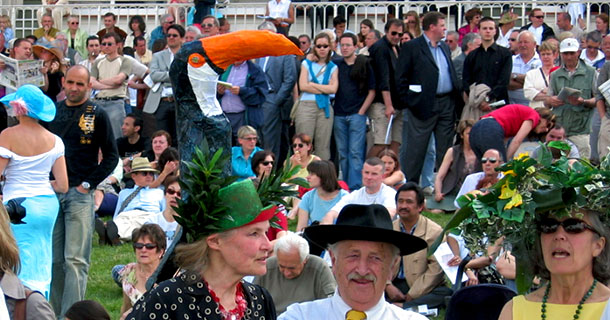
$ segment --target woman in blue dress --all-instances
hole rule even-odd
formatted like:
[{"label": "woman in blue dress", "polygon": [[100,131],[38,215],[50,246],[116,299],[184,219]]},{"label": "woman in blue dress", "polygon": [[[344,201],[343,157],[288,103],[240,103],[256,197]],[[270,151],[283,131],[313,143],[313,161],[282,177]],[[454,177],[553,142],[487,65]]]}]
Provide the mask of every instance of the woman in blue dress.
[{"label": "woman in blue dress", "polygon": [[[51,279],[52,251],[52,233],[59,208],[56,192],[65,193],[68,189],[68,182],[63,143],[59,137],[51,133],[39,124],[37,120],[50,121],[55,117],[55,104],[38,87],[31,85],[24,85],[15,92],[4,97],[0,100],[7,108],[8,114],[17,118],[20,124],[3,130],[0,136],[0,171],[4,174],[3,200],[5,204],[12,200],[17,200],[26,211],[26,215],[23,219],[24,224],[11,224],[17,242],[21,264],[21,268],[18,276],[27,287],[40,292],[48,299]],[[51,182],[48,175],[51,171],[55,179]]]}]

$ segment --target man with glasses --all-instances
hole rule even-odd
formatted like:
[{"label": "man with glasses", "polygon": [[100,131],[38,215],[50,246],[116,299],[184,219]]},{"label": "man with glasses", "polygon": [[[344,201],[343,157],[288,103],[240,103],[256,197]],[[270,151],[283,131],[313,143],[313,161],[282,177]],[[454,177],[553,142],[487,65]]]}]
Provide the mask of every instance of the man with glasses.
[{"label": "man with glasses", "polygon": [[135,157],[131,165],[131,171],[125,175],[131,177],[134,182],[133,188],[127,188],[120,191],[116,209],[112,220],[107,222],[104,227],[102,220],[96,219],[96,232],[100,234],[100,239],[107,240],[109,244],[116,245],[120,244],[120,239],[130,240],[133,230],[140,227],[157,213],[163,212],[166,206],[163,189],[157,188],[150,188],[149,186],[155,179],[154,175],[160,172],[151,166],[147,158],[143,157]]},{"label": "man with glasses", "polygon": [[303,52],[305,57],[309,52],[310,54],[311,46],[311,39],[308,35],[304,34],[303,34],[298,37],[299,43],[299,47]]},{"label": "man with glasses", "polygon": [[106,55],[103,57],[94,61],[91,71],[91,81],[93,89],[98,90],[95,96],[95,103],[106,111],[110,120],[114,137],[121,137],[121,128],[125,115],[125,100],[126,96],[127,80],[132,71],[132,60],[126,58],[119,54],[118,45],[121,40],[119,35],[115,33],[107,33],[101,38],[102,52]]},{"label": "man with glasses", "polygon": [[[153,132],[157,130],[164,130],[168,132],[172,138],[172,145],[177,145],[175,111],[175,101],[172,87],[169,76],[169,70],[175,55],[180,49],[183,43],[185,32],[184,28],[176,24],[169,26],[166,32],[167,42],[167,49],[161,51],[154,54],[150,66],[150,78],[155,84],[149,94],[143,109],[144,115],[144,127],[148,127],[147,132]],[[155,92],[154,88],[158,82],[160,87]]]},{"label": "man with glasses", "polygon": [[449,31],[446,36],[445,38],[445,42],[449,47],[451,53],[451,57],[452,61],[454,59],[462,53],[461,47],[458,44],[459,37],[459,33],[455,31]]},{"label": "man with glasses", "polygon": [[[395,76],[400,50],[399,46],[404,30],[404,25],[402,21],[397,19],[389,19],[385,26],[385,36],[378,41],[369,48],[369,55],[375,76],[376,92],[374,100],[367,114],[372,122],[374,146],[369,150],[368,157],[376,157],[380,152],[388,147],[397,154],[399,153],[399,148],[402,142],[402,128],[403,124],[401,111],[395,109],[395,103],[397,106],[400,100]],[[391,135],[386,139],[386,133],[389,126],[391,126]]]},{"label": "man with glasses", "polygon": [[117,16],[112,12],[108,12],[103,16],[104,28],[97,32],[97,36],[101,39],[105,35],[108,33],[114,33],[119,36],[121,40],[116,42],[121,42],[127,37],[127,33],[123,30],[116,26],[116,20]]},{"label": "man with glasses", "polygon": [[148,43],[148,49],[151,50],[154,43],[156,41],[160,39],[165,39],[166,37],[168,28],[175,23],[175,21],[173,15],[169,14],[165,14],[160,17],[161,25],[156,27],[151,33],[150,35],[150,39]]},{"label": "man with glasses", "polygon": [[209,15],[204,17],[200,26],[203,35],[206,36],[211,36],[218,35],[220,32],[220,26],[219,22],[217,18],[211,15]]},{"label": "man with glasses", "polygon": [[454,202],[455,208],[460,208],[457,199],[464,195],[474,193],[487,193],[486,188],[488,188],[504,176],[502,172],[494,171],[503,164],[502,157],[499,151],[495,149],[489,149],[483,153],[483,157],[479,159],[483,171],[470,174],[466,177],[456,196],[456,200]]},{"label": "man with glasses", "polygon": [[436,168],[439,168],[446,150],[451,146],[455,133],[454,127],[456,102],[460,99],[460,90],[448,45],[442,41],[446,30],[445,21],[445,16],[441,13],[434,11],[426,14],[422,19],[423,33],[420,37],[406,43],[400,55],[396,74],[398,90],[401,99],[397,108],[404,109],[403,130],[404,143],[401,147],[400,159],[407,181],[419,182],[429,143],[435,140],[436,162]]},{"label": "man with glasses", "polygon": [[555,35],[553,29],[544,22],[544,13],[541,8],[536,8],[531,11],[529,15],[530,23],[522,27],[520,31],[529,31],[533,33],[538,46],[549,37],[554,37]]},{"label": "man with glasses", "polygon": [[510,32],[508,42],[509,40],[509,44],[508,47],[507,47],[512,55],[514,55],[518,54],[518,43],[517,38],[520,32],[519,30],[515,29]]}]

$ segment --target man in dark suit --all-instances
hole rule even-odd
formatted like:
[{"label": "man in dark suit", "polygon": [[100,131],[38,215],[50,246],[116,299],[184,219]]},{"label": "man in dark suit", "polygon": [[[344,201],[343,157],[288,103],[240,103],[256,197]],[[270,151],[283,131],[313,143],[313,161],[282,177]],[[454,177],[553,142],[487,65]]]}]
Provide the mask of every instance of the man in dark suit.
[{"label": "man in dark suit", "polygon": [[[287,112],[282,112],[283,108],[290,108],[292,105],[292,91],[297,80],[297,69],[296,58],[294,55],[276,56],[265,57],[258,59],[258,64],[265,74],[268,86],[268,93],[262,107],[264,116],[262,131],[258,133],[262,136],[264,149],[270,150],[278,157],[280,157],[282,138],[283,135],[288,136],[288,128],[283,129],[283,119],[282,115]],[[264,23],[259,26],[259,30],[270,30],[275,32],[275,27],[270,23]]]},{"label": "man in dark suit", "polygon": [[458,86],[455,69],[452,63],[450,49],[442,40],[446,29],[445,24],[445,16],[438,12],[429,12],[424,16],[422,21],[424,32],[421,36],[404,44],[399,57],[396,78],[397,85],[400,98],[400,108],[404,108],[407,115],[403,127],[406,139],[401,148],[401,163],[408,181],[418,182],[421,173],[426,151],[431,134],[434,133],[436,141],[436,165],[439,166],[446,151],[452,143],[455,117],[454,112],[456,99],[459,98]]}]

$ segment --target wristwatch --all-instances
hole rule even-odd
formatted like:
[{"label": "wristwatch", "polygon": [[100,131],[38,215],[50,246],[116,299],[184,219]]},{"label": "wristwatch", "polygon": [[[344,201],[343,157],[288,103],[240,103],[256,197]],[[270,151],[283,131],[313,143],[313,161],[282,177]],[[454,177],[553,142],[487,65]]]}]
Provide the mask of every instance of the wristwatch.
[{"label": "wristwatch", "polygon": [[89,182],[85,181],[84,180],[81,184],[81,185],[84,189],[89,190],[90,188],[91,187]]}]

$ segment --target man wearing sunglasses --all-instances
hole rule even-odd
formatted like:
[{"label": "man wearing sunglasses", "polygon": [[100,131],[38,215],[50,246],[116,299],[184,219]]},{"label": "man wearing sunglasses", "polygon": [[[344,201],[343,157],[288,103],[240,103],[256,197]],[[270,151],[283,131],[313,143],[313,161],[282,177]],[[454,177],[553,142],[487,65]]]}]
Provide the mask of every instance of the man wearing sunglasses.
[{"label": "man wearing sunglasses", "polygon": [[494,149],[488,149],[480,160],[483,170],[483,171],[470,174],[466,177],[456,196],[456,200],[454,202],[455,208],[460,208],[457,200],[464,195],[487,193],[486,189],[493,185],[496,182],[503,177],[502,172],[496,172],[495,169],[499,167],[503,162],[499,151]]},{"label": "man wearing sunglasses", "polygon": [[152,167],[147,158],[141,157],[136,157],[132,162],[131,171],[125,175],[130,176],[134,182],[134,187],[123,189],[119,194],[116,209],[112,220],[107,222],[105,227],[102,221],[96,218],[96,231],[99,234],[101,243],[108,242],[108,244],[116,245],[120,245],[120,239],[130,239],[133,230],[140,227],[148,220],[156,214],[164,211],[166,204],[163,191],[158,188],[149,188],[149,185],[153,182],[158,171]]},{"label": "man wearing sunglasses", "polygon": [[[154,54],[150,66],[150,78],[154,83],[144,104],[143,113],[144,127],[154,128],[167,131],[174,140],[171,145],[176,145],[175,104],[174,96],[172,86],[169,77],[169,69],[175,55],[182,46],[185,33],[184,27],[175,24],[168,27],[166,33],[168,48]],[[154,89],[157,85],[157,90]]]},{"label": "man wearing sunglasses", "polygon": [[520,31],[529,31],[533,33],[535,37],[536,43],[539,46],[541,42],[546,40],[547,38],[555,36],[553,29],[544,22],[544,13],[541,8],[536,8],[531,11],[529,15],[530,23],[522,27]]},{"label": "man wearing sunglasses", "polygon": [[449,46],[442,40],[445,35],[445,16],[438,12],[429,12],[423,17],[422,22],[424,32],[421,36],[404,44],[399,58],[396,76],[397,85],[401,99],[397,108],[404,109],[403,136],[405,140],[401,148],[401,161],[407,181],[418,182],[421,174],[429,143],[433,133],[436,144],[436,168],[440,167],[442,156],[451,145],[454,137],[455,107],[459,97],[460,88],[452,60]]},{"label": "man wearing sunglasses", "polygon": [[150,35],[150,39],[148,43],[148,49],[151,50],[154,43],[156,41],[160,39],[165,39],[166,37],[168,28],[175,23],[174,17],[170,14],[164,14],[163,16],[162,14],[160,21],[161,21],[161,25],[156,27],[151,33]]}]

